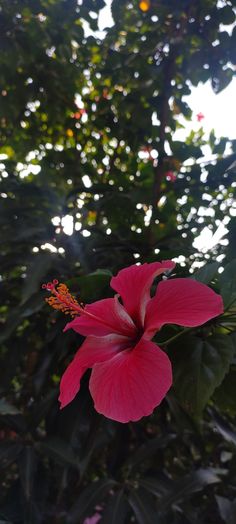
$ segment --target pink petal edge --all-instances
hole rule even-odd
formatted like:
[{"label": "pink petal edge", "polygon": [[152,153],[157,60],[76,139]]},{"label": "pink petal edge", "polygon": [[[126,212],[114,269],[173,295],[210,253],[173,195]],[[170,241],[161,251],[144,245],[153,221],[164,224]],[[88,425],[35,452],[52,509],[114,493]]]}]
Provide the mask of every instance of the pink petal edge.
[{"label": "pink petal edge", "polygon": [[165,396],[172,383],[172,372],[170,360],[166,354],[154,343],[142,338],[134,349],[123,351],[115,356],[109,361],[94,365],[92,372],[89,385],[90,391],[94,401],[95,408],[98,412],[111,419],[124,423],[131,421],[136,421],[143,417],[151,414],[156,406],[158,406]]},{"label": "pink petal edge", "polygon": [[88,517],[85,519],[83,524],[96,524],[101,520],[102,516],[100,513],[96,512],[93,516],[89,517]]},{"label": "pink petal edge", "polygon": [[124,306],[130,315],[139,327],[143,327],[146,306],[150,298],[150,288],[154,278],[164,272],[172,269],[175,267],[175,263],[169,260],[161,262],[145,263],[139,266],[135,265],[120,270],[116,276],[111,279],[111,287],[118,292],[122,299]]},{"label": "pink petal edge", "polygon": [[[134,337],[136,334],[136,327],[124,307],[119,301],[117,295],[113,298],[109,298],[97,301],[91,304],[86,305],[84,309],[86,313],[77,317],[65,325],[64,331],[72,329],[84,336],[105,336],[114,333],[126,336]],[[86,316],[87,311],[91,316]]]},{"label": "pink petal edge", "polygon": [[165,324],[175,324],[186,327],[194,327],[199,326],[205,323],[209,320],[219,315],[223,312],[223,304],[222,297],[216,293],[210,288],[204,284],[191,279],[183,278],[178,278],[160,282],[157,287],[156,295],[150,301],[147,307],[145,322],[145,334],[151,336]]},{"label": "pink petal edge", "polygon": [[74,358],[65,371],[61,379],[59,400],[61,404],[61,409],[63,408],[73,400],[80,388],[80,381],[84,373],[97,362],[102,362],[111,359],[120,351],[129,347],[129,338],[117,335],[110,335],[103,337],[88,337],[81,346],[77,352]]}]

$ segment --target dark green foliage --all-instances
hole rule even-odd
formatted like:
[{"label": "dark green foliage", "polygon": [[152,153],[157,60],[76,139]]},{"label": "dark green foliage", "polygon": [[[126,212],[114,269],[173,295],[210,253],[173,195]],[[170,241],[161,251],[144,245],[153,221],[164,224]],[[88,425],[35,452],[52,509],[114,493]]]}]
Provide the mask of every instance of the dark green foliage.
[{"label": "dark green foliage", "polygon": [[[81,524],[97,511],[102,515],[101,524],[234,524],[236,516],[236,431],[235,356],[236,334],[236,231],[234,214],[236,141],[216,137],[213,130],[207,138],[201,127],[191,131],[184,142],[173,135],[181,127],[180,116],[193,123],[197,121],[183,97],[190,93],[190,84],[209,81],[217,94],[229,84],[235,71],[236,57],[235,1],[219,2],[215,0],[153,0],[147,13],[141,11],[136,0],[113,0],[111,7],[114,23],[103,38],[86,34],[85,21],[94,32],[98,29],[98,14],[105,4],[103,0],[2,0],[0,6],[0,214],[1,240],[0,263],[0,467],[1,473],[0,524]],[[136,262],[150,262],[184,255],[176,269],[176,276],[190,276],[211,286],[224,297],[225,314],[197,329],[183,330],[174,326],[165,327],[155,339],[168,353],[173,364],[174,386],[164,402],[151,416],[133,424],[124,425],[107,420],[95,412],[88,391],[89,372],[83,377],[81,391],[71,405],[60,411],[57,399],[60,377],[84,338],[74,333],[61,333],[68,319],[51,311],[45,303],[41,284],[54,278],[67,283],[73,293],[86,303],[113,295],[108,282],[118,269]],[[206,225],[214,232],[226,215],[231,217],[225,239],[208,251],[199,252],[192,244]],[[73,224],[72,235],[65,234],[63,219],[67,215]],[[215,161],[203,158],[206,144]],[[177,175],[175,182],[165,176],[170,171]],[[152,149],[158,154],[158,162],[152,159]]]}]

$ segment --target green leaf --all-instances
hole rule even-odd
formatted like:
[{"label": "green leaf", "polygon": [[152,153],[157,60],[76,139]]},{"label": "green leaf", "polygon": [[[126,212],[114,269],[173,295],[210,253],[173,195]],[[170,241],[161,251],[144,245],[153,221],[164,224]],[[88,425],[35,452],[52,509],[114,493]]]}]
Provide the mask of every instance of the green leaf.
[{"label": "green leaf", "polygon": [[160,501],[160,507],[162,512],[169,511],[171,506],[172,506],[179,502],[184,502],[187,498],[191,497],[193,493],[203,490],[205,486],[216,483],[219,483],[221,480],[219,476],[218,477],[212,468],[205,469],[201,468],[200,469],[188,475],[173,483],[172,488],[168,494],[163,497]]},{"label": "green leaf", "polygon": [[236,445],[236,429],[231,426],[221,415],[215,412],[212,412],[212,416],[214,425],[214,428],[217,429],[224,439],[235,447]]},{"label": "green leaf", "polygon": [[22,300],[21,304],[24,304],[34,293],[39,291],[44,280],[50,268],[53,264],[53,259],[52,254],[45,253],[41,253],[32,257],[32,261],[28,268],[27,267],[27,272],[24,286],[22,292]]},{"label": "green leaf", "polygon": [[46,455],[52,458],[60,464],[73,466],[74,468],[78,468],[78,458],[73,450],[69,444],[62,439],[58,437],[50,437],[43,442],[38,444],[37,448],[43,452]]},{"label": "green leaf", "polygon": [[0,442],[0,468],[4,468],[6,467],[16,460],[16,459],[22,450],[23,448],[22,444],[9,441],[10,442]]},{"label": "green leaf", "polygon": [[182,342],[175,345],[173,356],[174,378],[174,387],[177,395],[183,407],[192,415],[199,416],[210,398],[216,387],[218,387],[227,373],[234,354],[234,345],[230,336],[226,335],[214,335],[205,340],[194,336],[186,336]]},{"label": "green leaf", "polygon": [[195,434],[199,433],[199,425],[197,421],[191,417],[191,415],[184,410],[182,406],[179,402],[175,394],[174,393],[174,389],[173,391],[171,390],[168,394],[166,398],[170,411],[174,418],[176,422],[178,429],[180,432],[188,430],[194,433]]},{"label": "green leaf", "polygon": [[129,508],[128,503],[123,490],[120,490],[111,497],[109,502],[104,508],[102,515],[102,519],[100,520],[100,524],[124,524]]},{"label": "green leaf", "polygon": [[167,445],[171,442],[176,438],[175,434],[169,434],[162,437],[156,437],[149,440],[141,446],[132,454],[130,456],[124,465],[131,470],[135,469],[139,464],[149,460],[153,461],[153,457],[159,449],[165,449]]},{"label": "green leaf", "polygon": [[0,335],[0,343],[4,342],[5,340],[9,338],[12,333],[21,324],[23,319],[28,317],[39,311],[43,308],[44,304],[43,298],[41,293],[38,293],[31,296],[25,303],[20,306],[15,308],[11,311],[3,328]]},{"label": "green leaf", "polygon": [[34,487],[34,479],[36,468],[37,460],[34,448],[31,446],[26,446],[22,451],[19,457],[18,463],[19,465],[20,479],[25,497],[28,502],[30,501]]},{"label": "green leaf", "polygon": [[211,282],[217,273],[218,269],[220,265],[218,262],[213,262],[209,264],[207,264],[204,266],[191,277],[196,280],[205,284],[207,284]]},{"label": "green leaf", "polygon": [[15,415],[20,414],[20,411],[14,406],[9,403],[3,398],[1,399],[0,400],[0,415]]},{"label": "green leaf", "polygon": [[68,285],[72,284],[75,285],[83,301],[87,302],[91,302],[96,299],[100,296],[103,296],[106,291],[110,289],[109,285],[112,275],[110,271],[104,270],[98,270],[94,272],[87,275],[81,276],[68,282]]},{"label": "green leaf", "polygon": [[219,279],[221,288],[220,287],[220,292],[223,298],[225,307],[229,307],[229,305],[235,302],[236,302],[236,259],[234,259],[228,264],[226,266],[224,270],[221,274]]},{"label": "green leaf", "polygon": [[171,481],[165,474],[159,474],[161,475],[156,475],[156,477],[150,477],[140,478],[139,481],[139,485],[144,488],[149,492],[156,496],[160,496],[162,493],[162,495],[167,493],[166,492],[170,491],[172,482]]},{"label": "green leaf", "polygon": [[231,366],[230,370],[229,370],[220,386],[215,390],[213,399],[216,404],[220,409],[226,413],[230,414],[232,416],[236,415],[236,392],[235,388],[236,378],[236,371],[235,366]]},{"label": "green leaf", "polygon": [[233,500],[235,501],[232,501],[224,497],[217,495],[215,496],[219,511],[220,515],[226,524],[235,524],[236,520],[236,499]]},{"label": "green leaf", "polygon": [[235,21],[235,14],[234,9],[230,6],[224,6],[226,7],[222,7],[219,12],[220,20],[222,24],[227,25],[233,24]]},{"label": "green leaf", "polygon": [[139,524],[157,524],[161,521],[158,518],[158,514],[153,497],[148,494],[144,489],[138,489],[131,491],[128,497],[128,500],[131,507]]},{"label": "green leaf", "polygon": [[78,499],[67,514],[66,524],[78,524],[82,518],[84,518],[92,513],[97,503],[101,503],[105,495],[115,486],[116,482],[110,479],[102,479],[88,485],[82,492],[77,494]]}]

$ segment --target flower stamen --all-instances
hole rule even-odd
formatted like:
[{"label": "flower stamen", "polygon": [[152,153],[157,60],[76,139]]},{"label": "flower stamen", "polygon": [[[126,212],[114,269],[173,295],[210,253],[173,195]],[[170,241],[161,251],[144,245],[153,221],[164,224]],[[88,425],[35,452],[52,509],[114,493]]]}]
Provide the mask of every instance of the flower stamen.
[{"label": "flower stamen", "polygon": [[73,317],[77,316],[84,312],[83,308],[83,304],[79,303],[75,298],[69,291],[68,287],[65,284],[57,282],[59,281],[55,279],[52,281],[42,285],[42,288],[47,290],[51,292],[52,296],[45,299],[48,304],[53,308]]}]

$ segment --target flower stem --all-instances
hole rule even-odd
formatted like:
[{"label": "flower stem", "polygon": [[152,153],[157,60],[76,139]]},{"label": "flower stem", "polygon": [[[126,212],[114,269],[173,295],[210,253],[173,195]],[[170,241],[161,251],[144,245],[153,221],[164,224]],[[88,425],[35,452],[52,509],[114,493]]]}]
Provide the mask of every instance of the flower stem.
[{"label": "flower stem", "polygon": [[186,328],[180,332],[167,340],[163,342],[158,342],[158,345],[165,346],[169,345],[170,343],[184,334],[191,330],[191,328]]}]

